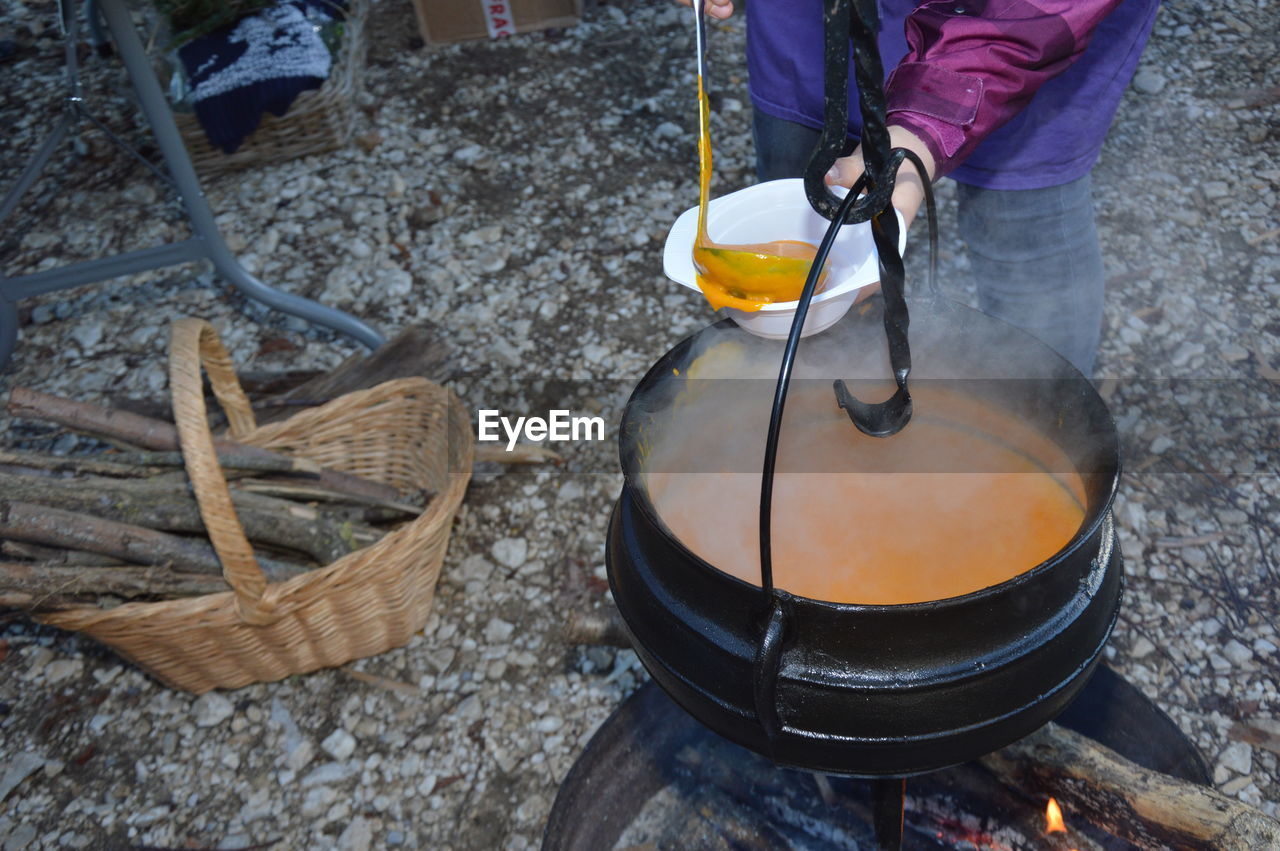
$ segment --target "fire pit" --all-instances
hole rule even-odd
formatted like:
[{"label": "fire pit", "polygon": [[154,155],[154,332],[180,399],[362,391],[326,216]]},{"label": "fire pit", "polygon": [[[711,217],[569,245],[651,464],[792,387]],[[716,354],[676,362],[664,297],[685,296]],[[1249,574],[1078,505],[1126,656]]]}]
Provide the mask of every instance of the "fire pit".
[{"label": "fire pit", "polygon": [[[632,847],[738,848],[873,847],[871,784],[779,768],[709,732],[674,704],[652,683],[635,692],[601,727],[563,783],[548,822],[544,851],[580,851]],[[905,833],[911,847],[980,849],[1133,848],[1131,844],[1096,827],[1083,814],[1067,813],[1065,831],[1046,834],[1046,796],[1009,786],[981,764],[969,763],[913,779],[909,790]],[[1207,786],[1210,774],[1197,750],[1162,711],[1107,667],[1100,668],[1058,722],[1151,770]]]}]

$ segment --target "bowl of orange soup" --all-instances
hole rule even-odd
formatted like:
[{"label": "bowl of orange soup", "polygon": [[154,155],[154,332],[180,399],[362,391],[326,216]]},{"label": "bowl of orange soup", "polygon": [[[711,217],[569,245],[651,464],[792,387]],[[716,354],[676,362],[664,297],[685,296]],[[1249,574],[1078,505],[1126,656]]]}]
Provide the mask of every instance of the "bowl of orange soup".
[{"label": "bowl of orange soup", "polygon": [[[830,223],[810,208],[801,178],[763,182],[709,201],[707,217],[708,234],[717,244],[732,245],[795,241],[818,246]],[[842,226],[827,260],[825,279],[811,301],[803,332],[805,336],[822,332],[840,320],[866,289],[879,281],[878,261],[868,222]],[[663,250],[664,273],[674,282],[701,292],[693,256],[697,232],[698,207],[693,207],[681,214],[671,228]],[[725,307],[724,313],[750,334],[770,339],[786,339],[798,306],[797,300],[762,304],[756,311]],[[905,249],[905,231],[899,214],[900,251]],[[832,188],[839,195],[846,191],[840,187]]]}]

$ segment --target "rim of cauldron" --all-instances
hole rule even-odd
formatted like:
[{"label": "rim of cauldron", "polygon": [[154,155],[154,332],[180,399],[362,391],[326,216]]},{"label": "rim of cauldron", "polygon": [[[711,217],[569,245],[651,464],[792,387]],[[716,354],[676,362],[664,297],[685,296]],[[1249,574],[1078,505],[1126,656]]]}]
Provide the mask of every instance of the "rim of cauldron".
[{"label": "rim of cauldron", "polygon": [[[894,604],[843,603],[804,596],[778,586],[800,604],[813,604],[842,613],[898,613],[927,612],[963,603],[978,602],[1033,582],[1070,556],[1098,534],[1115,500],[1122,470],[1114,418],[1090,381],[1062,356],[1032,335],[995,317],[962,304],[948,301],[947,307],[977,313],[992,322],[998,322],[1036,347],[1090,387],[1105,417],[1109,438],[1104,448],[1111,459],[1110,485],[1096,509],[1086,506],[1086,516],[1092,515],[1064,546],[1047,559],[1007,580],[965,594],[919,602]],[[717,567],[690,550],[668,526],[653,506],[647,488],[637,481],[641,473],[627,469],[627,451],[620,445],[620,459],[626,485],[632,489],[639,510],[660,529],[682,554],[695,564],[750,592],[760,593],[762,586],[741,579]],[[646,372],[629,396],[622,418],[625,423],[642,388],[659,380],[656,376],[669,373],[677,352],[684,354],[702,334],[712,329],[739,328],[731,318],[725,318],[702,328],[679,341],[660,357]]]}]

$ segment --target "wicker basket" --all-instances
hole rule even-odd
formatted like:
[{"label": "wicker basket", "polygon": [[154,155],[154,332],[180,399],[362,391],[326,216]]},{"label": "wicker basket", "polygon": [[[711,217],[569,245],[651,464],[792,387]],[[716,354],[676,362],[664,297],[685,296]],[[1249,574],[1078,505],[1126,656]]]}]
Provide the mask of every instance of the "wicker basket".
[{"label": "wicker basket", "polygon": [[330,151],[345,145],[351,136],[356,114],[355,98],[359,90],[365,59],[364,26],[368,11],[368,0],[348,0],[346,30],[342,46],[333,62],[329,76],[319,89],[306,91],[299,95],[285,115],[279,117],[265,112],[258,128],[230,155],[211,144],[197,117],[192,112],[174,112],[174,118],[195,167],[201,174],[209,176],[260,164],[284,162],[302,156]]},{"label": "wicker basket", "polygon": [[[422,378],[399,379],[347,395],[279,422],[258,428],[227,354],[211,325],[201,320],[181,318],[172,325],[170,374],[174,408],[185,462],[210,539],[221,561],[230,592],[154,603],[130,603],[106,610],[88,606],[39,615],[41,622],[89,634],[172,686],[200,694],[212,688],[234,688],[336,665],[403,645],[426,623],[454,518],[470,478],[474,438],[467,413],[453,392]],[[243,443],[311,458],[336,470],[360,475],[401,488],[429,488],[437,494],[420,516],[372,544],[324,567],[274,585],[266,582],[235,514],[207,424],[201,377],[202,362],[230,423],[230,436]]]}]

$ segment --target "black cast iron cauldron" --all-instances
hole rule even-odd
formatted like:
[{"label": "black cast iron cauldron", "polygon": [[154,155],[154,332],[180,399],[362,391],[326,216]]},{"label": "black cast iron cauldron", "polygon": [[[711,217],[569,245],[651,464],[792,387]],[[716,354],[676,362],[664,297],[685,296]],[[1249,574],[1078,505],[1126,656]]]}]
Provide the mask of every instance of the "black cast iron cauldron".
[{"label": "black cast iron cauldron", "polygon": [[[759,588],[734,578],[698,558],[669,532],[656,513],[639,476],[645,433],[662,426],[665,405],[679,390],[678,374],[704,349],[711,328],[686,339],[661,358],[638,384],[623,416],[619,448],[626,482],[611,519],[605,556],[611,589],[634,646],[650,675],[689,713],[720,735],[785,765],[851,776],[905,776],[960,763],[1007,745],[1054,718],[1079,691],[1097,662],[1117,616],[1122,582],[1121,558],[1109,512],[1120,470],[1114,421],[1091,384],[1057,355],[1030,336],[972,309],[941,300],[911,303],[916,373],[926,379],[930,363],[969,363],[973,375],[987,375],[991,350],[1036,380],[968,382],[969,393],[997,395],[1003,408],[1036,428],[1065,451],[1086,485],[1085,519],[1077,535],[1053,558],[1001,584],[965,596],[893,607],[838,604],[776,593],[771,611]],[[851,313],[841,324],[864,322],[875,340],[880,320],[873,312],[860,318]],[[974,341],[1000,339],[998,350]]]}]

